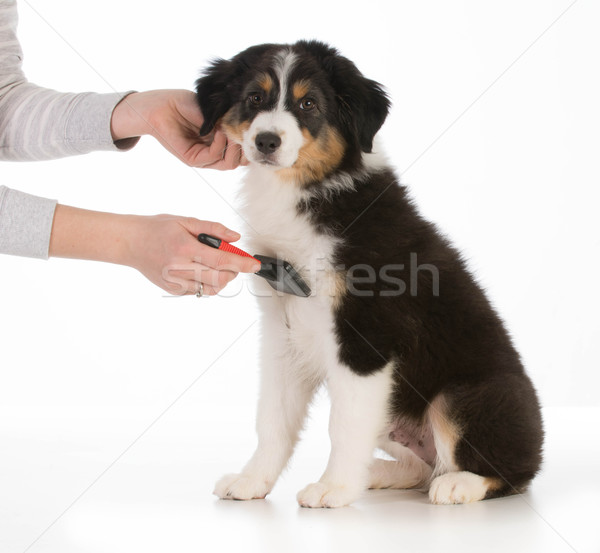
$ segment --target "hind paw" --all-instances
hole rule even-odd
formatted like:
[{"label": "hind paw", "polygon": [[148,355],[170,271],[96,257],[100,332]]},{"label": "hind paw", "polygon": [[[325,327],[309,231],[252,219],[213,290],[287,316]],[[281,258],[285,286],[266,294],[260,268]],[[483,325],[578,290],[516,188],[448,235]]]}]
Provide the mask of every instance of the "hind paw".
[{"label": "hind paw", "polygon": [[430,501],[435,504],[462,504],[483,500],[488,490],[488,486],[485,478],[470,472],[463,472],[452,472],[441,475],[434,479],[430,487],[429,494]]}]

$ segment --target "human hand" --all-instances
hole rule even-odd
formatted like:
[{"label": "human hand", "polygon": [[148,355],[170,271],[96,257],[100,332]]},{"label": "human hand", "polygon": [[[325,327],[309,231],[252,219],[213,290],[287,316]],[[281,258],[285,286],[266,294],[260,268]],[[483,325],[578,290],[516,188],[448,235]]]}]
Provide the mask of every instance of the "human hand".
[{"label": "human hand", "polygon": [[137,231],[133,232],[130,249],[131,253],[127,264],[137,269],[153,283],[170,293],[175,295],[194,294],[200,291],[204,295],[215,295],[241,272],[255,273],[260,269],[260,264],[256,260],[215,249],[200,243],[197,239],[198,234],[203,233],[210,234],[231,243],[241,238],[239,234],[218,223],[168,215],[159,215],[151,217],[139,217],[135,223]]},{"label": "human hand", "polygon": [[215,249],[198,242],[197,235],[201,233],[211,234],[228,242],[234,242],[241,238],[239,234],[218,223],[203,221],[196,219],[169,215],[147,216],[125,215],[84,210],[58,204],[56,208],[49,247],[49,256],[111,262],[132,267],[138,270],[152,282],[164,290],[175,295],[194,294],[200,291],[205,295],[215,295],[240,272],[257,272],[260,268],[260,263],[253,259]]},{"label": "human hand", "polygon": [[206,167],[223,170],[233,169],[245,162],[241,148],[238,144],[227,141],[225,134],[218,129],[207,137],[200,138],[199,130],[203,122],[203,117],[198,106],[193,92],[186,90],[156,90],[144,92],[133,93],[125,97],[113,110],[111,126],[114,141],[121,139],[149,134],[153,136],[169,151],[185,163],[193,167]]}]

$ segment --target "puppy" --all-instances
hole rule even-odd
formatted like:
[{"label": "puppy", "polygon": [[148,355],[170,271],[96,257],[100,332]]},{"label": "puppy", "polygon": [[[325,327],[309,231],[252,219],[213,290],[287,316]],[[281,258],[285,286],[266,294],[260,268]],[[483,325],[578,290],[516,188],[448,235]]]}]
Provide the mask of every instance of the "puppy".
[{"label": "puppy", "polygon": [[[216,60],[197,82],[197,99],[205,119],[200,135],[207,135],[219,124],[230,140],[241,144],[249,163],[242,194],[252,251],[288,260],[313,289],[310,298],[259,292],[263,319],[261,389],[257,420],[258,448],[241,473],[223,477],[217,484],[215,494],[224,499],[264,498],[272,489],[292,454],[315,390],[326,384],[331,400],[330,426],[331,454],[322,477],[298,493],[298,503],[305,507],[340,507],[354,502],[366,488],[429,488],[430,501],[439,504],[464,503],[522,492],[540,468],[543,433],[537,395],[502,322],[452,246],[419,212],[373,141],[387,115],[390,104],[380,84],[363,77],[354,64],[328,45],[315,41],[301,41],[291,45],[266,44],[252,47],[228,60]],[[378,448],[388,459],[373,457]]]}]

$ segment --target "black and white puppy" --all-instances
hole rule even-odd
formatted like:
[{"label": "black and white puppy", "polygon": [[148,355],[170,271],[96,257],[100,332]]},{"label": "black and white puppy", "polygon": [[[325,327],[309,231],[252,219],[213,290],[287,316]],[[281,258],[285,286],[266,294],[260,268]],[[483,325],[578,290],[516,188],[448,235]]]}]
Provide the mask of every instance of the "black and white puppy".
[{"label": "black and white puppy", "polygon": [[[219,124],[230,140],[240,143],[249,161],[243,192],[251,250],[290,261],[313,289],[309,299],[268,293],[259,298],[263,313],[262,378],[257,427],[258,448],[240,474],[224,476],[214,490],[220,498],[242,499],[263,498],[270,492],[292,454],[314,393],[324,383],[331,397],[330,433],[331,455],[322,477],[298,493],[299,504],[308,507],[337,507],[350,504],[368,488],[407,488],[428,486],[430,501],[440,504],[464,503],[522,492],[540,468],[543,436],[539,402],[506,329],[454,248],[431,223],[422,218],[372,140],[387,116],[390,103],[379,84],[364,77],[352,62],[324,43],[301,41],[292,45],[266,44],[252,47],[228,60],[217,60],[197,82],[197,100],[206,120],[200,134],[207,135]],[[373,457],[376,450],[384,450],[394,461]]]}]

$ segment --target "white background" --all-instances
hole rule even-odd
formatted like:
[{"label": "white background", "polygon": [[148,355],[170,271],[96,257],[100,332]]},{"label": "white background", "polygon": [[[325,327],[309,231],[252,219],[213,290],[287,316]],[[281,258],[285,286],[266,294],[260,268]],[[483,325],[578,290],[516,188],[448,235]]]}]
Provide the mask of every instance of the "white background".
[{"label": "white background", "polygon": [[[100,2],[27,0],[20,2],[19,36],[25,53],[25,72],[32,82],[59,90],[104,92],[161,88],[191,88],[201,69],[214,57],[229,57],[252,44],[318,38],[333,44],[369,77],[384,84],[394,104],[381,134],[385,148],[425,216],[435,221],[463,252],[509,328],[546,408],[599,406],[600,335],[598,278],[600,245],[598,206],[600,132],[599,5],[591,0],[569,1],[442,2],[229,2],[110,0]],[[222,471],[239,469],[251,449],[257,385],[258,315],[246,281],[238,278],[220,299],[170,298],[129,268],[78,261],[52,260],[48,262],[4,257],[0,261],[0,392],[1,430],[11,447],[3,454],[9,467],[25,467],[27,486],[4,475],[24,504],[9,511],[23,523],[7,543],[19,552],[161,415],[160,420],[127,452],[144,464],[144,440],[154,440],[153,459],[171,447],[177,459],[193,458],[211,468],[205,479],[212,482]],[[126,154],[101,153],[50,162],[2,164],[2,184],[88,209],[141,214],[171,213],[215,220],[242,231],[235,196],[243,169],[225,173],[188,169],[147,137]],[[326,439],[326,398],[319,398],[311,427],[316,442]],[[139,523],[150,527],[165,514],[141,510]],[[88,447],[87,465],[68,455]],[[192,487],[187,502],[211,491]],[[114,509],[115,496],[105,492],[105,510]],[[320,451],[315,470],[321,469],[328,451]],[[49,501],[38,503],[39,485]],[[597,432],[581,439],[597,442]],[[50,492],[43,486],[60,481]],[[162,435],[160,424],[172,425]]]}]

